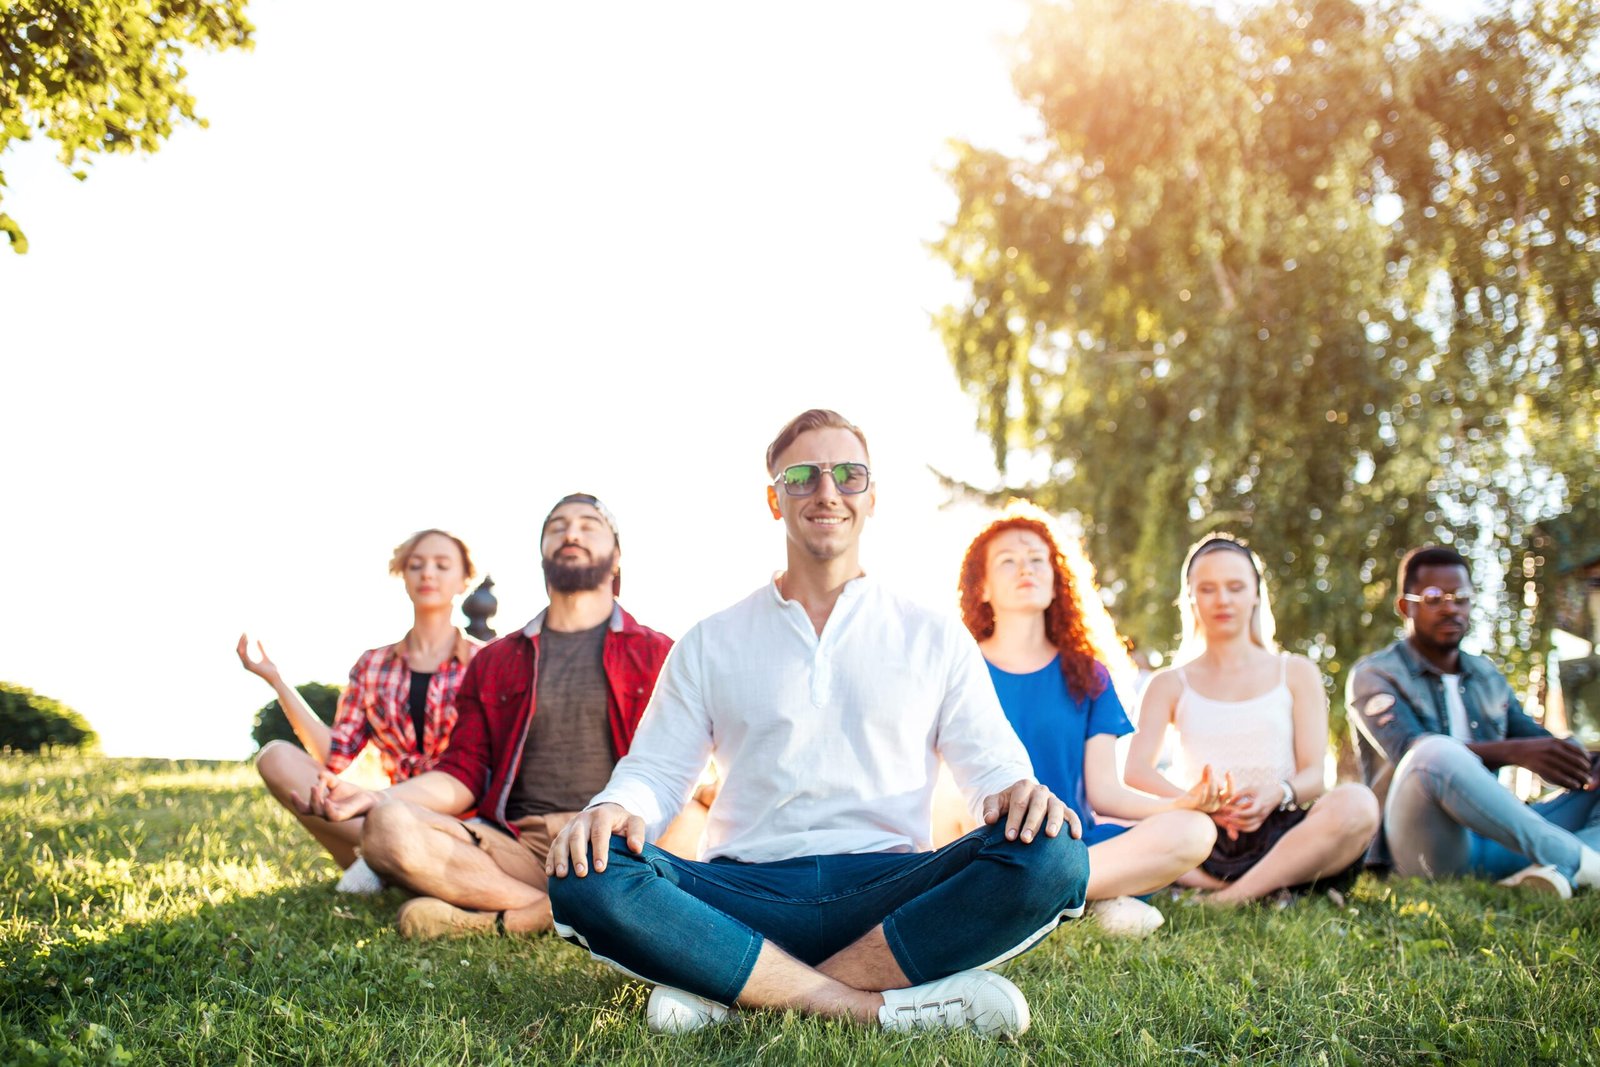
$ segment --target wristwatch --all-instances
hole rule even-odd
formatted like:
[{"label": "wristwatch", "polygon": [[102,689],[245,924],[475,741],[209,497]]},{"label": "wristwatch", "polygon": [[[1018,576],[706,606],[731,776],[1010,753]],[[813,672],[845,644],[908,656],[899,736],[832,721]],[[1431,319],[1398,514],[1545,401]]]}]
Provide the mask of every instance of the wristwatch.
[{"label": "wristwatch", "polygon": [[1298,807],[1296,795],[1292,785],[1289,780],[1285,779],[1279,782],[1284,795],[1277,809],[1279,812],[1293,810]]}]

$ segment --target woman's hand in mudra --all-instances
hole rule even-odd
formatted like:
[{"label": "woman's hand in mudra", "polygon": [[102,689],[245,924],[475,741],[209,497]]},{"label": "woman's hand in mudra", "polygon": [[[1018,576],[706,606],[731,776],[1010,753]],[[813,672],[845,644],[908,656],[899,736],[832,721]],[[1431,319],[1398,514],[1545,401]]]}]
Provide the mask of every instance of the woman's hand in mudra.
[{"label": "woman's hand in mudra", "polygon": [[1277,807],[1277,797],[1245,793],[1236,796],[1212,817],[1227,834],[1230,840],[1236,840],[1241,833],[1255,832]]},{"label": "woman's hand in mudra", "polygon": [[1209,763],[1203,767],[1200,779],[1183,795],[1174,799],[1175,808],[1193,810],[1207,814],[1214,813],[1229,803],[1234,796],[1234,784],[1231,772],[1225,773],[1219,780]]}]

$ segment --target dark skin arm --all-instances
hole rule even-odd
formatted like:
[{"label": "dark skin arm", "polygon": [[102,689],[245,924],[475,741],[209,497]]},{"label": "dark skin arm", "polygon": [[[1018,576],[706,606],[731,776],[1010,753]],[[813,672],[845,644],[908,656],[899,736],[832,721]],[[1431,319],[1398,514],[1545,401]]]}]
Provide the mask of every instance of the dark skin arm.
[{"label": "dark skin arm", "polygon": [[1535,737],[1473,742],[1466,745],[1492,770],[1509,765],[1525,767],[1552,784],[1567,790],[1593,790],[1600,787],[1600,761],[1573,743],[1552,737]]}]

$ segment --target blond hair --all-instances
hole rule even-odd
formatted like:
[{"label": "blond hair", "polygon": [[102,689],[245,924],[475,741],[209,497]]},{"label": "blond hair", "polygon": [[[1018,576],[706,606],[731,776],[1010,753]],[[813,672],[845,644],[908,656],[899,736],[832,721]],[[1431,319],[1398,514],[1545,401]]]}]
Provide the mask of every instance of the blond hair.
[{"label": "blond hair", "polygon": [[421,541],[428,536],[437,534],[451,540],[456,546],[460,554],[463,568],[463,580],[470,580],[476,572],[467,546],[463,540],[450,532],[435,527],[417,531],[395,547],[387,569],[390,574],[398,576],[404,573],[407,562]]},{"label": "blond hair", "polygon": [[775,477],[778,472],[775,464],[778,457],[801,435],[812,430],[831,428],[847,430],[857,437],[870,462],[870,454],[864,433],[838,412],[828,409],[809,409],[793,418],[782,428],[766,450],[766,463],[769,474]]},{"label": "blond hair", "polygon": [[1180,577],[1180,592],[1177,603],[1182,624],[1182,638],[1174,659],[1175,664],[1194,660],[1206,650],[1206,639],[1195,609],[1189,580],[1193,565],[1198,558],[1219,551],[1229,551],[1243,554],[1248,560],[1255,576],[1258,599],[1249,621],[1249,634],[1252,642],[1269,652],[1276,652],[1275,625],[1261,560],[1245,543],[1229,533],[1213,533],[1192,545],[1186,554]]}]

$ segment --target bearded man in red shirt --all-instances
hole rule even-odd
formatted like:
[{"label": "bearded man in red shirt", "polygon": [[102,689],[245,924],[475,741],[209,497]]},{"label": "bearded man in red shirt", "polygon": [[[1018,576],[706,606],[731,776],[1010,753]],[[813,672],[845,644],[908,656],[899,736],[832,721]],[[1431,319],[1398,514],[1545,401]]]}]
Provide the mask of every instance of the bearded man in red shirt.
[{"label": "bearded man in red shirt", "polygon": [[[428,938],[492,929],[521,934],[552,928],[544,861],[554,837],[606,782],[617,759],[626,754],[672,640],[636,622],[615,600],[620,586],[620,551],[615,518],[595,496],[573,493],[557,503],[543,524],[540,547],[550,605],[522,629],[499,639],[477,653],[456,697],[459,716],[449,747],[434,769],[377,793],[325,777],[302,805],[304,812],[337,821],[366,814],[360,851],[370,867],[383,879],[420,895],[401,907],[398,927],[407,937]],[[464,820],[451,814],[476,807],[475,817]]]}]

